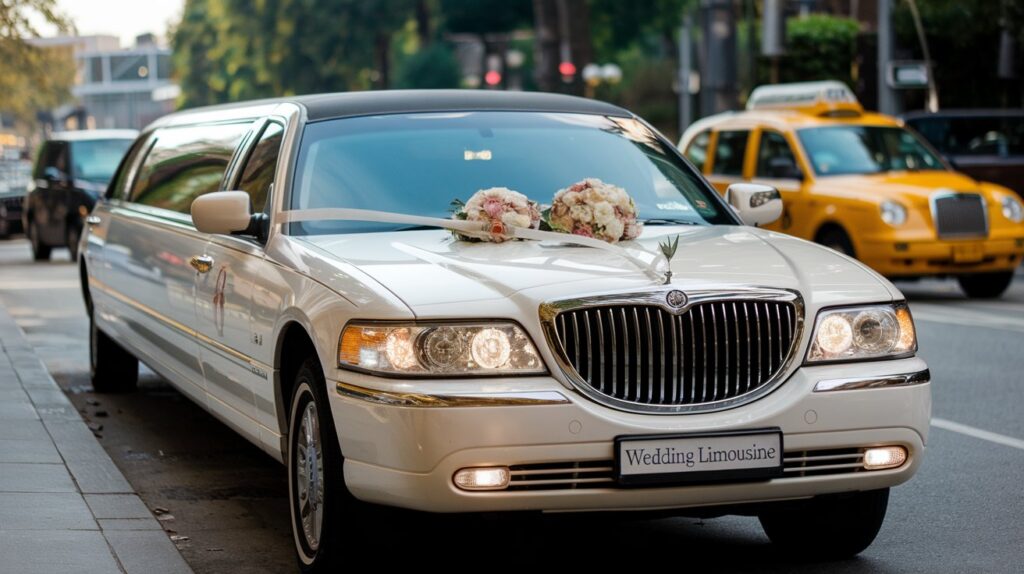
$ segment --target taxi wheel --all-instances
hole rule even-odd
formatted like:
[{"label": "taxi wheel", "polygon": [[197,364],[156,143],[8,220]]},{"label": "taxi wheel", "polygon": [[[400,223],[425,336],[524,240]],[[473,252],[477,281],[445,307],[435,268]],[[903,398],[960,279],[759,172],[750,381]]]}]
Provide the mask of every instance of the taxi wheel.
[{"label": "taxi wheel", "polygon": [[366,528],[363,504],[350,494],[344,484],[343,460],[326,394],[326,385],[318,360],[312,356],[304,362],[296,375],[290,410],[287,464],[289,504],[297,559],[300,570],[305,573],[337,572],[343,569],[345,559],[350,557],[354,541],[359,540],[359,529]]},{"label": "taxi wheel", "polygon": [[883,522],[886,513],[889,492],[887,488],[877,490],[817,498],[760,515],[759,519],[763,529],[773,544],[789,556],[819,559],[839,559],[852,557],[867,548],[874,540]]},{"label": "taxi wheel", "polygon": [[139,360],[96,326],[95,319],[90,319],[90,373],[92,386],[97,393],[120,393],[134,391],[137,385],[139,366]]},{"label": "taxi wheel", "polygon": [[996,298],[1001,296],[1009,287],[1013,279],[1014,271],[1003,271],[1005,272],[983,273],[967,275],[962,275],[957,278],[961,288],[968,297],[975,298]]},{"label": "taxi wheel", "polygon": [[836,227],[827,227],[819,232],[816,238],[816,242],[855,259],[855,251],[851,240],[848,235],[842,228]]}]

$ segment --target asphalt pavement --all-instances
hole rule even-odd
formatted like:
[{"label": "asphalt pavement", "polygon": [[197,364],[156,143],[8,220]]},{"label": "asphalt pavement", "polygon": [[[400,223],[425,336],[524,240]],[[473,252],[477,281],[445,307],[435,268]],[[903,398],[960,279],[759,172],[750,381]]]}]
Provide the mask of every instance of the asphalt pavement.
[{"label": "asphalt pavement", "polygon": [[[698,564],[713,565],[720,571],[797,572],[1019,572],[1024,566],[1024,498],[1020,491],[1024,468],[1024,275],[1019,275],[1009,294],[996,301],[967,301],[952,281],[936,280],[899,284],[907,295],[919,327],[920,354],[928,361],[933,377],[933,426],[926,456],[919,473],[910,482],[893,490],[886,521],[874,544],[856,559],[828,564],[806,564],[775,553],[753,517],[639,520],[628,517],[440,516],[384,510],[367,528],[380,535],[352,551],[354,557],[384,559],[388,565],[443,565],[454,568],[517,565],[584,567],[624,562],[639,570],[667,567],[686,570]],[[24,240],[0,241],[0,299],[73,404],[93,427],[100,443],[166,531],[175,535],[177,547],[195,572],[294,572],[284,468],[144,368],[136,394],[94,395],[88,381],[88,327],[77,276],[65,250],[56,250],[52,263],[33,264]]]}]

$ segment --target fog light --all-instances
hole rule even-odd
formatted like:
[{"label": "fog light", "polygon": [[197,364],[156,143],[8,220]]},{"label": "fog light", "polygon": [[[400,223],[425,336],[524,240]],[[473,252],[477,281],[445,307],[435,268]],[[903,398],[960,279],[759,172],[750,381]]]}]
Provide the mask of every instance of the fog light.
[{"label": "fog light", "polygon": [[878,470],[898,467],[904,464],[907,458],[907,452],[905,448],[901,446],[887,446],[889,447],[870,448],[865,451],[863,460],[864,468],[868,470]]},{"label": "fog light", "polygon": [[489,467],[485,468],[467,468],[458,470],[454,476],[454,482],[460,489],[467,490],[501,490],[508,486],[510,479],[510,473],[508,467]]}]

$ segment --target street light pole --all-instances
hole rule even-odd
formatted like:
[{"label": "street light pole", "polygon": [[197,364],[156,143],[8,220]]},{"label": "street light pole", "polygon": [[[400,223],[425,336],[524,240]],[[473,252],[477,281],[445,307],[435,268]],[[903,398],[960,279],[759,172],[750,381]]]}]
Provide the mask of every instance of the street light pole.
[{"label": "street light pole", "polygon": [[895,91],[888,83],[888,65],[892,61],[894,37],[892,27],[892,0],[878,0],[877,53],[877,87],[878,109],[881,113],[893,115],[899,112]]}]

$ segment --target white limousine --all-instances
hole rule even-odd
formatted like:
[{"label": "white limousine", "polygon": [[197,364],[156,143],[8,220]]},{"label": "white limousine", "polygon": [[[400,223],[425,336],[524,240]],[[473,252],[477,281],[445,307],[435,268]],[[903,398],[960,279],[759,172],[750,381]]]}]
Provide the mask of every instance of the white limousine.
[{"label": "white limousine", "polygon": [[922,462],[930,419],[930,379],[905,299],[892,284],[856,261],[818,245],[756,227],[780,216],[781,200],[773,188],[736,183],[723,200],[666,139],[634,114],[609,104],[559,95],[470,91],[323,94],[193,110],[167,116],[147,128],[129,150],[107,192],[87,219],[79,266],[91,327],[92,383],[99,392],[134,389],[139,360],[286,466],[298,564],[306,571],[328,571],[343,555],[343,540],[378,503],[432,512],[646,510],[705,516],[729,513],[756,514],[772,543],[805,556],[838,557],[859,553],[874,540],[886,512],[889,488],[909,480]]}]

